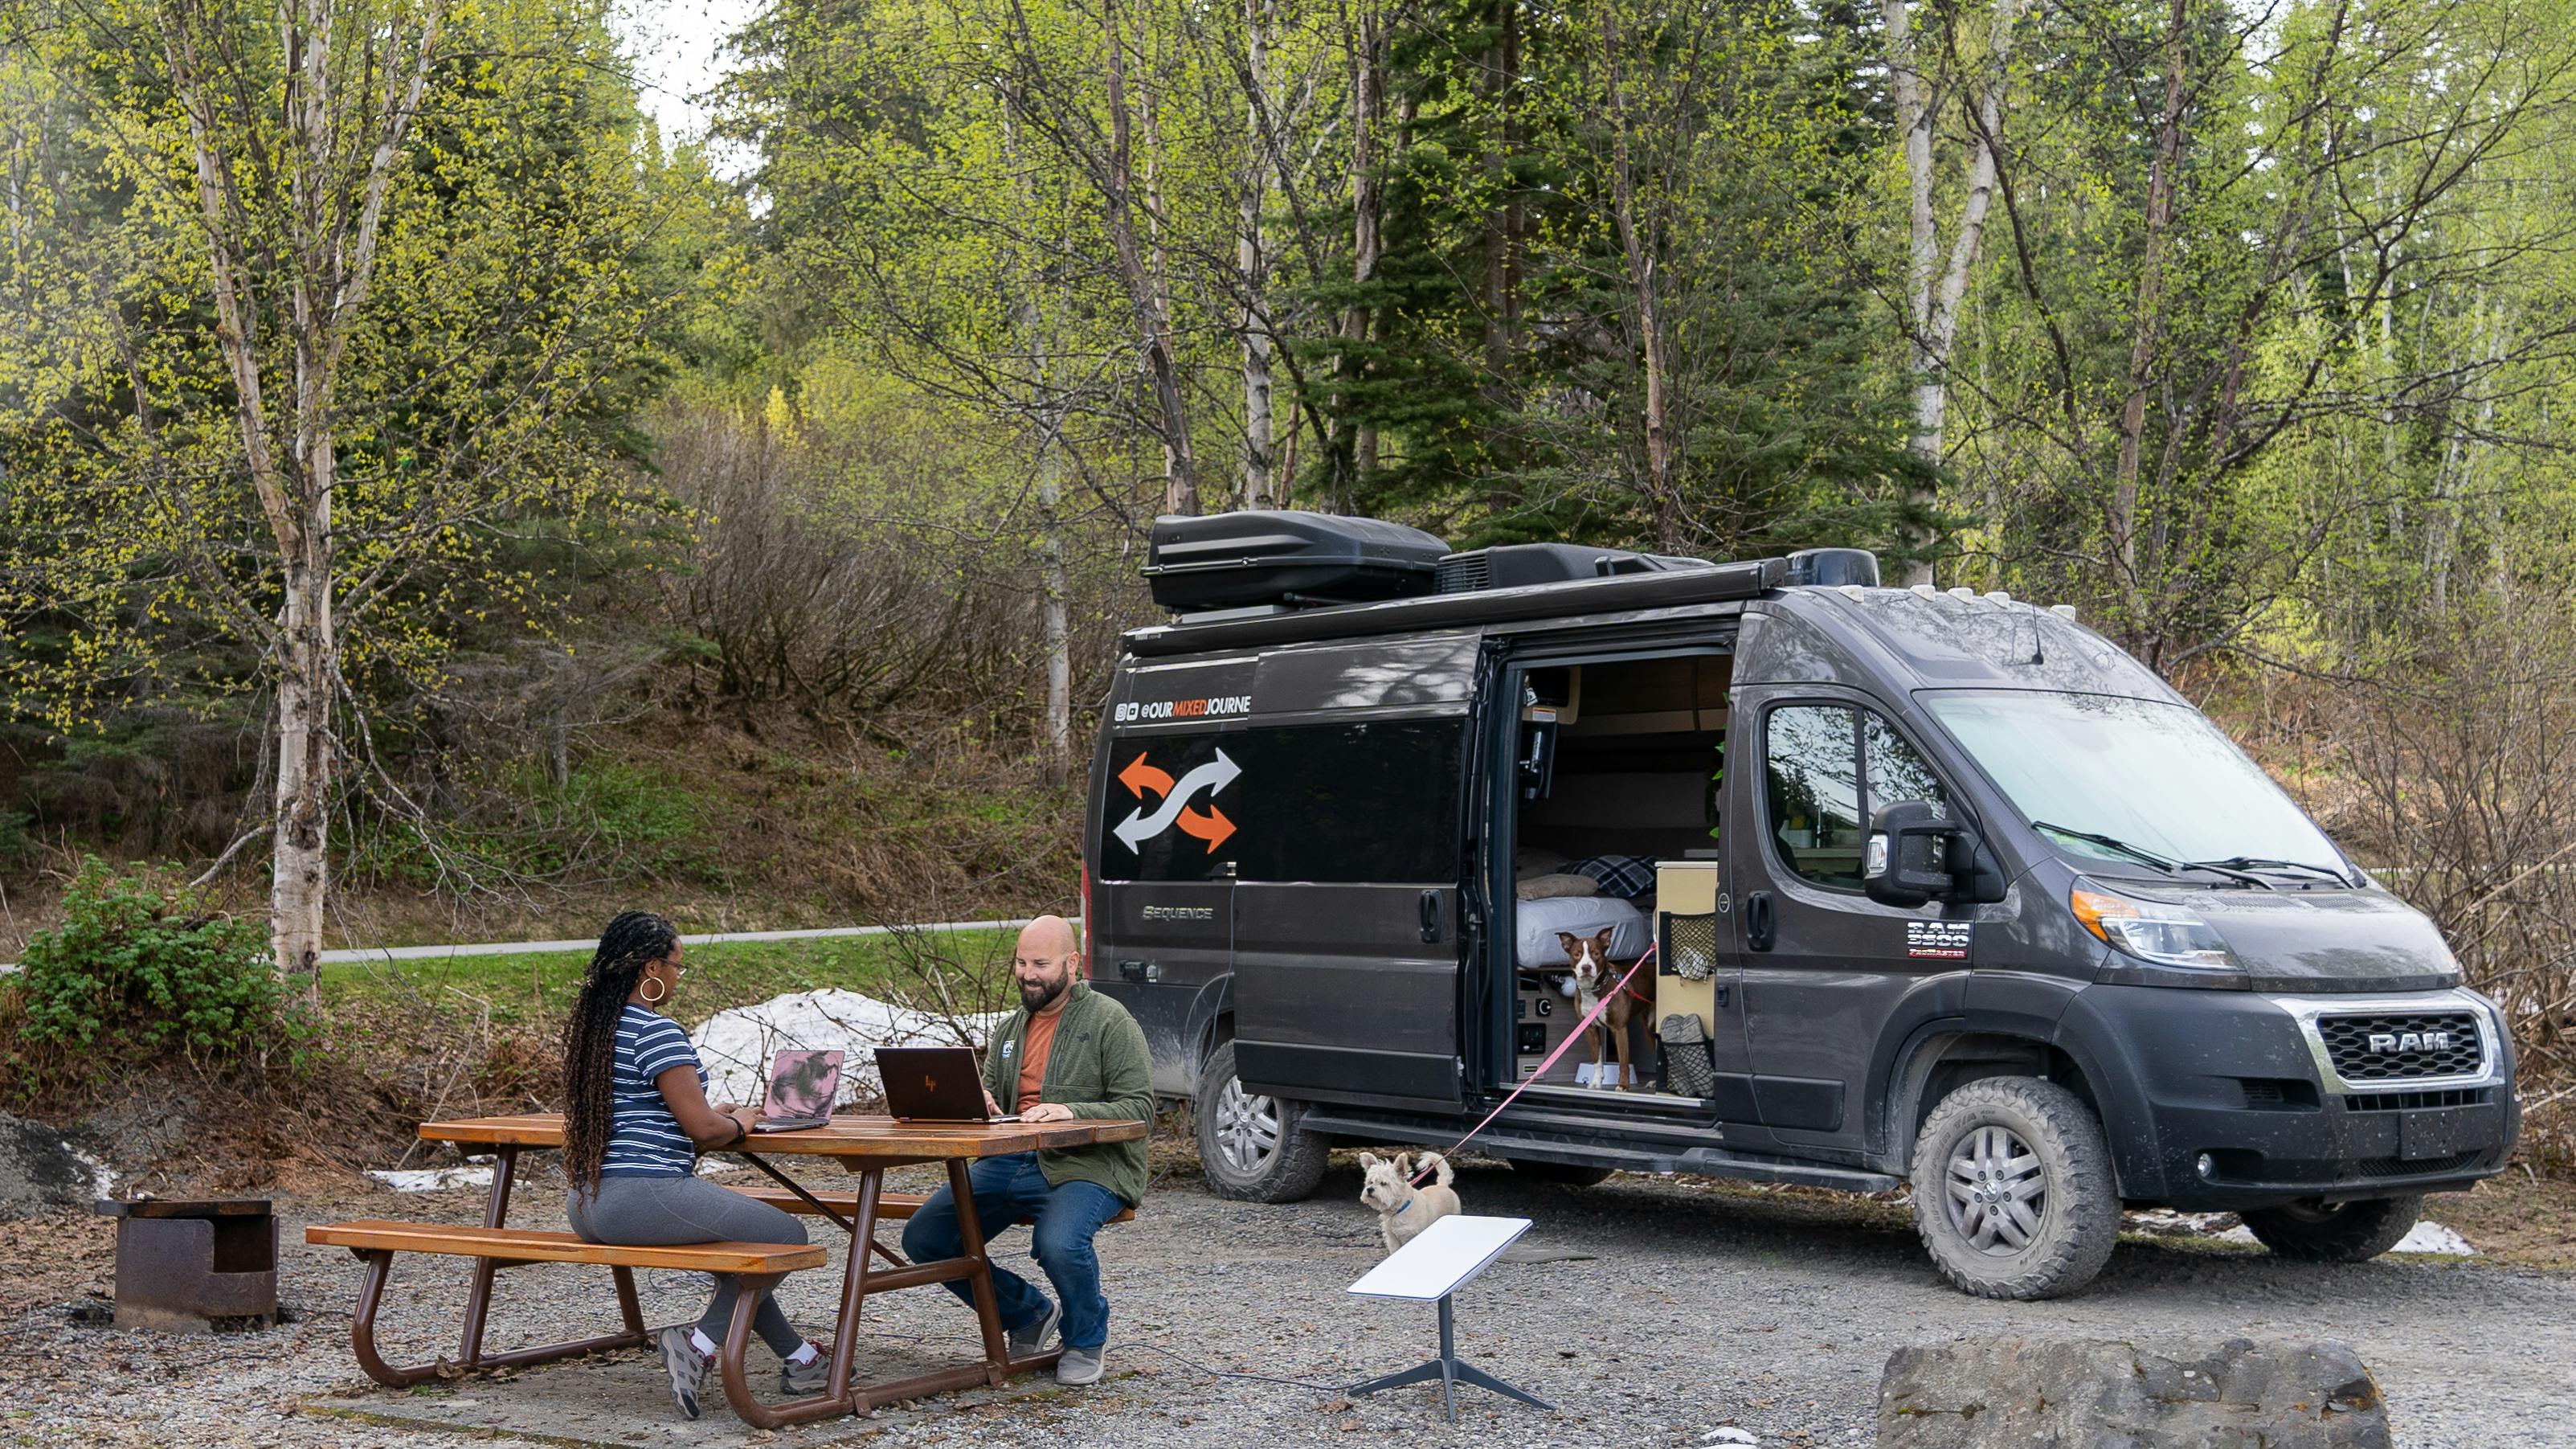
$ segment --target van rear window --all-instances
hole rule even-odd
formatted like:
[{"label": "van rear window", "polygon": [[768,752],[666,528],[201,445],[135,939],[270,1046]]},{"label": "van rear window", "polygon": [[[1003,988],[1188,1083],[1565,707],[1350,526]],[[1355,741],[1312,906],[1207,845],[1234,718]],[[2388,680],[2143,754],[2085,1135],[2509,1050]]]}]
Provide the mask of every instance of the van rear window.
[{"label": "van rear window", "polygon": [[1094,857],[1101,880],[1183,881],[1222,878],[1230,861],[1239,880],[1454,884],[1461,854],[1460,787],[1465,721],[1446,719],[1237,728],[1137,737],[1113,741]]}]

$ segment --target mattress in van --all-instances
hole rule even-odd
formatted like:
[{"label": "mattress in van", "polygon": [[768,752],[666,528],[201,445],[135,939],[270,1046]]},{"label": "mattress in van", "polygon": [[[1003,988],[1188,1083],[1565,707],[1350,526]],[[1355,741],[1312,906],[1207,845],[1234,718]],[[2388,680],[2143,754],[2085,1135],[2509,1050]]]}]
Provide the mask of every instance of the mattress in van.
[{"label": "mattress in van", "polygon": [[1554,898],[1514,902],[1517,964],[1524,967],[1561,968],[1569,964],[1557,932],[1588,937],[1607,927],[1613,931],[1610,953],[1614,960],[1627,961],[1643,955],[1654,939],[1651,915],[1631,902],[1610,896]]}]

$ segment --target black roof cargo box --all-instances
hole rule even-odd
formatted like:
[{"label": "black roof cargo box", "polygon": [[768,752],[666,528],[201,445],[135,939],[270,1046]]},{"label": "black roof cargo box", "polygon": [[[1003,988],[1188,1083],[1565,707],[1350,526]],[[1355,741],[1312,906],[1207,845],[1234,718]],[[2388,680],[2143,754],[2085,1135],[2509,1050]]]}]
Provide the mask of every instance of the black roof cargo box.
[{"label": "black roof cargo box", "polygon": [[1431,594],[1439,559],[1451,551],[1442,539],[1415,529],[1375,519],[1288,510],[1249,510],[1205,516],[1164,515],[1153,524],[1145,573],[1155,603],[1178,613],[1269,605],[1296,606],[1358,603]]}]

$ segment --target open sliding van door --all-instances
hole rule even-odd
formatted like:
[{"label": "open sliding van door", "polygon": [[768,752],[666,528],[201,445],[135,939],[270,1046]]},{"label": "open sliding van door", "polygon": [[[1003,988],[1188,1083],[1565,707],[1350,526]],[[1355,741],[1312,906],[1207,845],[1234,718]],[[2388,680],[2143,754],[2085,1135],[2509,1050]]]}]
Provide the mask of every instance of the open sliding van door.
[{"label": "open sliding van door", "polygon": [[1461,1050],[1465,785],[1472,758],[1469,718],[1481,646],[1475,630],[1435,635],[1285,647],[1263,653],[1255,673],[1249,718],[1225,739],[1240,805],[1234,897],[1234,1063],[1245,1090],[1295,1099],[1422,1110],[1458,1109],[1463,1100]]}]

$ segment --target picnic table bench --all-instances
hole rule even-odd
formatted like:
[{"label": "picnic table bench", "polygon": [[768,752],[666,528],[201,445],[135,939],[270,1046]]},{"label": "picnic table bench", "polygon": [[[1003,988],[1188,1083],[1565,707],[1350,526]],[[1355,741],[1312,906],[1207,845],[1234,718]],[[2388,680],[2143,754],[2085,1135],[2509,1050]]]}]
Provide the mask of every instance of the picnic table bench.
[{"label": "picnic table bench", "polygon": [[[968,1164],[983,1157],[1145,1137],[1142,1122],[1075,1121],[1039,1124],[908,1124],[881,1117],[838,1117],[822,1128],[755,1136],[731,1148],[778,1185],[735,1189],[789,1211],[828,1217],[848,1230],[850,1245],[825,1390],[814,1397],[771,1406],[752,1395],[744,1362],[758,1301],[785,1273],[826,1263],[822,1245],[727,1242],[643,1247],[587,1243],[568,1233],[508,1228],[505,1223],[519,1152],[562,1146],[563,1124],[557,1113],[424,1123],[422,1138],[493,1148],[497,1161],[481,1227],[365,1220],[309,1227],[308,1243],[347,1248],[365,1263],[352,1330],[353,1352],[371,1379],[397,1387],[455,1373],[531,1364],[650,1343],[631,1277],[636,1268],[673,1268],[738,1275],[741,1289],[717,1359],[727,1399],[745,1422],[765,1429],[858,1412],[921,1395],[1004,1381],[1007,1375],[1052,1365],[1061,1349],[1011,1359],[999,1321],[986,1244],[974,1213],[960,1214],[962,1253],[951,1259],[909,1264],[873,1237],[877,1222],[913,1216],[927,1198],[881,1190],[886,1169],[913,1164],[944,1163],[952,1194],[969,1199]],[[852,1384],[860,1311],[867,1295],[950,1281],[968,1284],[984,1351],[977,1361],[884,1384]],[[540,1262],[609,1266],[623,1324],[617,1333],[495,1353],[484,1351],[483,1338],[497,1269]],[[386,1364],[375,1348],[375,1322],[395,1257],[405,1252],[475,1259],[457,1359],[401,1368]],[[816,1194],[767,1161],[770,1155],[828,1158],[859,1174],[857,1192]]]}]

